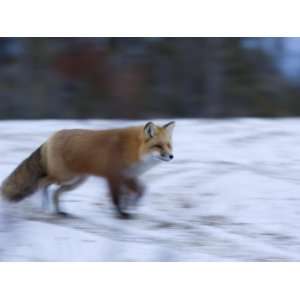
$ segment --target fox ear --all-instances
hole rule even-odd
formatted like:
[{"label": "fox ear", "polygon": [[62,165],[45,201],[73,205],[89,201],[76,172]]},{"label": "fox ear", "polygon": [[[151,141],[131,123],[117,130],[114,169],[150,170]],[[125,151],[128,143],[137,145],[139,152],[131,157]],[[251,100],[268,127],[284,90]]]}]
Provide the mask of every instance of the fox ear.
[{"label": "fox ear", "polygon": [[150,138],[154,137],[156,131],[156,127],[154,123],[152,122],[148,122],[144,127],[144,131],[146,138]]},{"label": "fox ear", "polygon": [[172,121],[168,123],[163,126],[164,130],[165,128],[169,134],[172,135],[175,125],[175,123],[176,122]]}]

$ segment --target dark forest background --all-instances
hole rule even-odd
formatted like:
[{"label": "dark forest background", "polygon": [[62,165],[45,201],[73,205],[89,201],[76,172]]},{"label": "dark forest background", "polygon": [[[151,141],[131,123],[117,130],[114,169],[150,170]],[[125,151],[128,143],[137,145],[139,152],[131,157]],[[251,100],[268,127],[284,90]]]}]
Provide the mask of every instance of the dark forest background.
[{"label": "dark forest background", "polygon": [[289,77],[282,69],[282,58],[285,54],[286,38],[108,38],[0,38],[0,119],[35,118],[139,118],[162,117],[239,117],[247,116],[270,117],[300,116],[300,85],[297,79]]}]

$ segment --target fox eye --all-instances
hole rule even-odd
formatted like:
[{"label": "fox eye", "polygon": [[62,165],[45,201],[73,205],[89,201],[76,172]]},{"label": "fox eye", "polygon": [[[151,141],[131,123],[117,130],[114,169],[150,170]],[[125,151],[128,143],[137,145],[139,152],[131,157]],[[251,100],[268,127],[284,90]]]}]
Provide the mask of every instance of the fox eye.
[{"label": "fox eye", "polygon": [[155,148],[157,148],[161,150],[163,149],[162,145],[158,144],[156,144],[152,147]]}]

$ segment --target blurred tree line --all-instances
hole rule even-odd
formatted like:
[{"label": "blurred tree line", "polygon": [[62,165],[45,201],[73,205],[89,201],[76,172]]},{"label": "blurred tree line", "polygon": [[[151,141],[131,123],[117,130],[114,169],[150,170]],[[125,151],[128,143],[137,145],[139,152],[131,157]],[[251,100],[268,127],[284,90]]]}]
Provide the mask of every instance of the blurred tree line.
[{"label": "blurred tree line", "polygon": [[300,86],[286,77],[278,66],[278,61],[284,50],[284,42],[282,38],[276,38],[273,52],[266,51],[262,44],[263,38],[0,38],[0,119],[17,118],[133,118],[168,117],[226,117],[257,116],[268,117],[300,115]]}]

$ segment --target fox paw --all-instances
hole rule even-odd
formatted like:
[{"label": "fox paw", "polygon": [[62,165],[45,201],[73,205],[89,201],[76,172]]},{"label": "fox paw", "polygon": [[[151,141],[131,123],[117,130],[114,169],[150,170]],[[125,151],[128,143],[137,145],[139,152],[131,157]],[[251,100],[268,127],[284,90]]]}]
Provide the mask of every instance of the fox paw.
[{"label": "fox paw", "polygon": [[132,214],[125,212],[118,212],[118,215],[117,213],[118,218],[126,220],[134,219],[133,218]]},{"label": "fox paw", "polygon": [[61,217],[67,217],[71,216],[67,213],[63,211],[60,211],[56,212],[57,215]]}]

